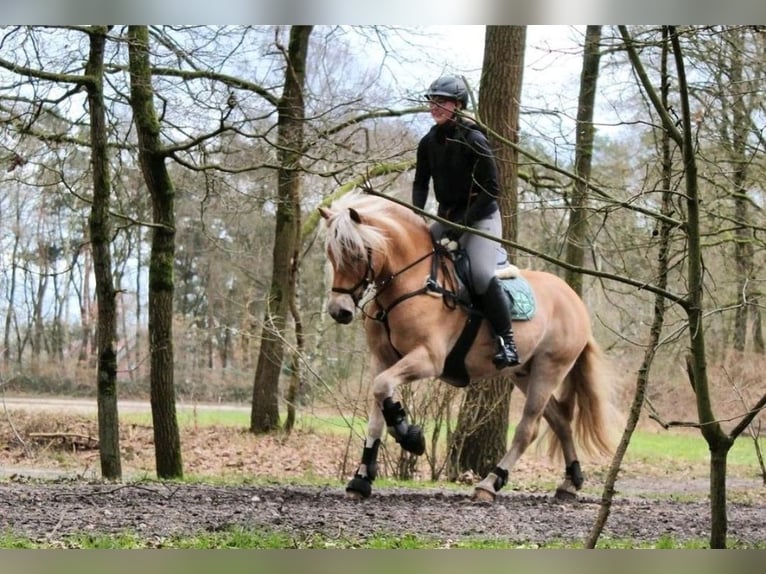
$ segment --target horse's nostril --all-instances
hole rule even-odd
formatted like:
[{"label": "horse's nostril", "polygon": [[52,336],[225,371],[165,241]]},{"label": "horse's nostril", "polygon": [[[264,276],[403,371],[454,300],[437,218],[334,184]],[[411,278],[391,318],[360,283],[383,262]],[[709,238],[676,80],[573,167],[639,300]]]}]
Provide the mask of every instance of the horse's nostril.
[{"label": "horse's nostril", "polygon": [[347,310],[343,310],[334,317],[336,321],[342,324],[347,324],[351,322],[353,318],[353,313]]},{"label": "horse's nostril", "polygon": [[330,311],[331,317],[337,322],[343,324],[347,324],[351,322],[353,318],[353,312],[347,309],[335,309]]}]

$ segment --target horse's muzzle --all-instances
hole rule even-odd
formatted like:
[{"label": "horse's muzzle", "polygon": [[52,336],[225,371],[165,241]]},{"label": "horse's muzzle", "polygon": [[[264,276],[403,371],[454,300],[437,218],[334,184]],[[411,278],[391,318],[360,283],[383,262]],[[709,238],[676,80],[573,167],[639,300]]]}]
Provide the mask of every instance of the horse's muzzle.
[{"label": "horse's muzzle", "polygon": [[337,322],[341,324],[348,324],[352,322],[354,315],[355,306],[353,305],[353,301],[349,295],[344,295],[330,298],[327,309],[331,317]]}]

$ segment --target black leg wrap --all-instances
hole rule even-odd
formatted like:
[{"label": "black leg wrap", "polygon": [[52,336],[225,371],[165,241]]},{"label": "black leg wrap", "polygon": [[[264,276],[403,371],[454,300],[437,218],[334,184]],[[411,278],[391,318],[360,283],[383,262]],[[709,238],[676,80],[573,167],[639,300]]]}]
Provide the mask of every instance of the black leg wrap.
[{"label": "black leg wrap", "polygon": [[578,491],[584,482],[584,476],[583,476],[579,462],[576,460],[567,466],[565,470],[566,476],[573,484]]},{"label": "black leg wrap", "polygon": [[366,467],[366,472],[368,480],[371,482],[375,480],[377,473],[377,463],[378,451],[380,444],[380,439],[376,439],[374,442],[372,447],[364,447],[361,461]]},{"label": "black leg wrap", "polygon": [[493,485],[495,492],[499,491],[507,484],[509,475],[508,471],[496,466],[492,471],[497,477]]},{"label": "black leg wrap", "polygon": [[406,424],[405,420],[406,414],[400,402],[393,402],[392,398],[389,397],[384,399],[382,409],[385,421],[388,427],[397,427],[403,423]]},{"label": "black leg wrap", "polygon": [[372,483],[375,479],[377,474],[377,461],[378,451],[380,444],[380,439],[376,439],[371,447],[364,447],[362,455],[361,464],[365,466],[365,474],[357,472],[347,485],[346,490],[347,493],[355,493],[359,495],[363,498],[370,498],[372,490]]},{"label": "black leg wrap", "polygon": [[385,399],[384,398],[382,412],[389,432],[400,446],[405,450],[419,456],[425,452],[425,439],[421,427],[417,425],[409,425],[406,421],[406,414],[400,402],[394,402],[390,397]]}]

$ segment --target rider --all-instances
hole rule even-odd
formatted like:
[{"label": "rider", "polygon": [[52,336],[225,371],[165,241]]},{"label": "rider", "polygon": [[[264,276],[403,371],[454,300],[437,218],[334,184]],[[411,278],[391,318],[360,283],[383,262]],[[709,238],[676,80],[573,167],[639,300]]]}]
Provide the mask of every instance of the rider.
[{"label": "rider", "polygon": [[[433,82],[425,95],[435,124],[419,142],[415,175],[413,183],[412,203],[423,210],[429,194],[429,181],[433,180],[434,193],[438,204],[438,215],[446,220],[482,231],[497,238],[502,232],[502,222],[498,203],[499,189],[495,160],[486,137],[476,124],[465,118],[461,113],[467,107],[468,93],[464,82],[456,76],[443,76]],[[460,232],[435,220],[430,227],[432,235],[437,242],[444,238],[457,239],[469,258],[474,295],[490,324],[497,339],[497,351],[492,360],[498,369],[518,365],[519,359],[513,336],[511,316],[507,297],[500,281],[495,274],[498,243],[470,232],[457,237]]]}]

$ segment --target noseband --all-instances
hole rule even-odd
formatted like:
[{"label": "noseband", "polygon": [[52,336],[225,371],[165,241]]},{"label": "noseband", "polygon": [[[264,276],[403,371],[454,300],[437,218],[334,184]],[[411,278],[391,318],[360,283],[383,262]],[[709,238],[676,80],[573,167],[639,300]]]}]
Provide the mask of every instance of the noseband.
[{"label": "noseband", "polygon": [[369,286],[374,280],[375,275],[372,265],[372,251],[368,246],[367,251],[367,263],[365,273],[355,285],[349,288],[333,286],[330,291],[351,296],[353,302],[357,307],[359,301]]}]

